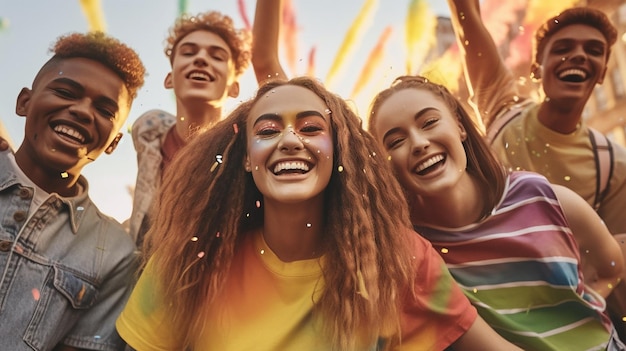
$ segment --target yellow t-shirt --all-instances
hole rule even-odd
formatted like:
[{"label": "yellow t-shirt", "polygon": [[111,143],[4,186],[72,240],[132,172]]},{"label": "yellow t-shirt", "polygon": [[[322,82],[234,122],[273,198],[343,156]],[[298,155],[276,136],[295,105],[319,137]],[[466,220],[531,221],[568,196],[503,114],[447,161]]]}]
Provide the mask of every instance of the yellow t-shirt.
[{"label": "yellow t-shirt", "polygon": [[[193,346],[193,350],[247,350],[316,351],[329,349],[327,341],[320,337],[319,321],[314,320],[313,313],[314,302],[324,287],[321,268],[321,259],[304,260],[286,263],[282,261],[270,250],[259,231],[247,236],[234,259],[228,279],[214,305],[207,313],[206,327]],[[415,289],[418,296],[404,305],[401,318],[403,349],[438,350],[444,349],[461,336],[474,323],[477,313],[449,274],[443,261],[426,240],[416,235],[415,253],[418,270]],[[141,351],[160,350],[182,350],[176,328],[168,317],[160,299],[153,266],[149,263],[140,278],[127,305],[117,321],[116,326],[121,337],[133,348]],[[374,345],[365,349],[373,349]]]}]

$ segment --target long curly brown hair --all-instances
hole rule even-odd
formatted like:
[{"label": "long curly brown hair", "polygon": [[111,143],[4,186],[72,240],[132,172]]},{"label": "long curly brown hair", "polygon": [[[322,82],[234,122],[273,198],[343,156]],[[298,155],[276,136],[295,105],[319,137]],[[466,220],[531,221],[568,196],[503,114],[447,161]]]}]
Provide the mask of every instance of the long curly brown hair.
[{"label": "long curly brown hair", "polygon": [[[242,104],[209,131],[199,135],[181,152],[165,175],[156,211],[156,221],[146,235],[144,264],[150,259],[163,286],[165,300],[177,329],[182,333],[187,347],[192,345],[194,336],[199,334],[204,326],[201,311],[206,310],[222,287],[241,239],[263,225],[263,206],[257,207],[254,203],[262,197],[251,176],[243,167],[247,149],[246,126],[250,110],[259,99],[276,87],[286,84],[300,86],[310,90],[324,100],[330,110],[334,144],[334,170],[325,192],[324,262],[322,269],[325,288],[314,307],[314,313],[326,320],[322,337],[330,342],[335,350],[353,350],[359,345],[374,343],[381,336],[389,339],[388,346],[399,341],[400,302],[411,295],[416,271],[412,249],[416,234],[410,230],[410,222],[405,198],[374,138],[362,128],[361,121],[343,99],[327,90],[318,82],[310,78],[301,77],[286,81],[272,81],[261,87],[254,98]],[[200,251],[206,254],[198,257]]]},{"label": "long curly brown hair", "polygon": [[171,63],[174,57],[178,42],[187,35],[196,31],[202,30],[214,33],[221,37],[225,41],[232,53],[236,76],[242,75],[249,65],[251,57],[251,40],[252,36],[249,30],[235,28],[232,18],[217,11],[208,11],[192,16],[185,14],[176,19],[174,24],[169,30],[169,35],[166,41],[166,45],[164,50]]}]

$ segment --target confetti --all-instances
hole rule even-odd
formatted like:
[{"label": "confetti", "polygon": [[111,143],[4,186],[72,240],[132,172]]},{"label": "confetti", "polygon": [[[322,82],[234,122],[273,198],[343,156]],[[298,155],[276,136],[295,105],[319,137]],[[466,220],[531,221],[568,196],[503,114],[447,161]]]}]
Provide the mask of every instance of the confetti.
[{"label": "confetti", "polygon": [[66,172],[62,172],[61,175],[62,179],[63,177],[64,179],[69,177],[68,173]]},{"label": "confetti", "polygon": [[40,298],[40,293],[38,289],[34,288],[32,290],[32,294],[35,301],[38,301]]},{"label": "confetti", "polygon": [[205,253],[206,252],[202,251],[197,254],[198,258],[203,258],[205,254]]},{"label": "confetti", "polygon": [[235,122],[235,124],[233,124],[234,133],[237,134],[238,134],[238,126]]},{"label": "confetti", "polygon": [[442,248],[441,251],[441,252],[445,254],[449,252],[450,251],[446,248]]},{"label": "confetti", "polygon": [[197,242],[198,241],[198,237],[197,236],[193,236],[191,239],[192,242]]},{"label": "confetti", "polygon": [[217,160],[212,166],[210,170],[210,172],[212,172],[216,169],[219,164],[219,163]]},{"label": "confetti", "polygon": [[257,208],[260,208],[261,204],[259,200],[257,200],[256,203],[255,202]]}]

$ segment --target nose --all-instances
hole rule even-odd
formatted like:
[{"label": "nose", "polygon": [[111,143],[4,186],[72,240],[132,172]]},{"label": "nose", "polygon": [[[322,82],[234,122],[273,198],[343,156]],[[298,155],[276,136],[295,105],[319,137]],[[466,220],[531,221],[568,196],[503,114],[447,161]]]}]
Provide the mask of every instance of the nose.
[{"label": "nose", "polygon": [[411,152],[414,154],[421,152],[425,149],[430,145],[430,142],[428,138],[422,133],[418,131],[412,131],[409,136],[410,141],[411,145]]},{"label": "nose", "polygon": [[194,60],[194,65],[202,67],[204,67],[208,65],[208,61],[207,56],[208,58],[209,53],[204,51],[200,51],[195,55]]},{"label": "nose", "polygon": [[303,139],[300,135],[297,134],[293,128],[286,128],[281,135],[280,140],[277,146],[280,151],[287,152],[292,152],[301,150],[304,148]]},{"label": "nose", "polygon": [[583,63],[586,61],[586,53],[582,45],[576,45],[576,47],[572,50],[570,60],[574,61],[573,62],[578,64]]},{"label": "nose", "polygon": [[75,100],[73,104],[69,106],[68,110],[69,110],[70,114],[79,119],[88,122],[93,120],[93,112],[91,106],[91,100],[87,98],[83,98],[81,99]]}]

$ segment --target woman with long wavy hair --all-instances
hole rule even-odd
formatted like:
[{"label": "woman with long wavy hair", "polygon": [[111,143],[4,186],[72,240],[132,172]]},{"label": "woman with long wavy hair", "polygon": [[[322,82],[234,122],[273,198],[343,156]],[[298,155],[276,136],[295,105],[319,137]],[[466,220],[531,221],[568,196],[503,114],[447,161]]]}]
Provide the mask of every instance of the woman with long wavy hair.
[{"label": "woman with long wavy hair", "polygon": [[481,320],[448,273],[443,262],[429,244],[411,230],[405,199],[374,139],[361,127],[361,122],[345,101],[310,78],[298,78],[285,82],[272,82],[263,86],[252,100],[245,102],[212,129],[200,135],[181,152],[165,175],[154,224],[146,235],[146,264],[132,297],[117,323],[120,334],[131,347],[140,350],[353,350],[392,349],[442,350],[451,345],[468,351],[470,345],[482,345],[482,349],[503,350],[503,341]]}]

